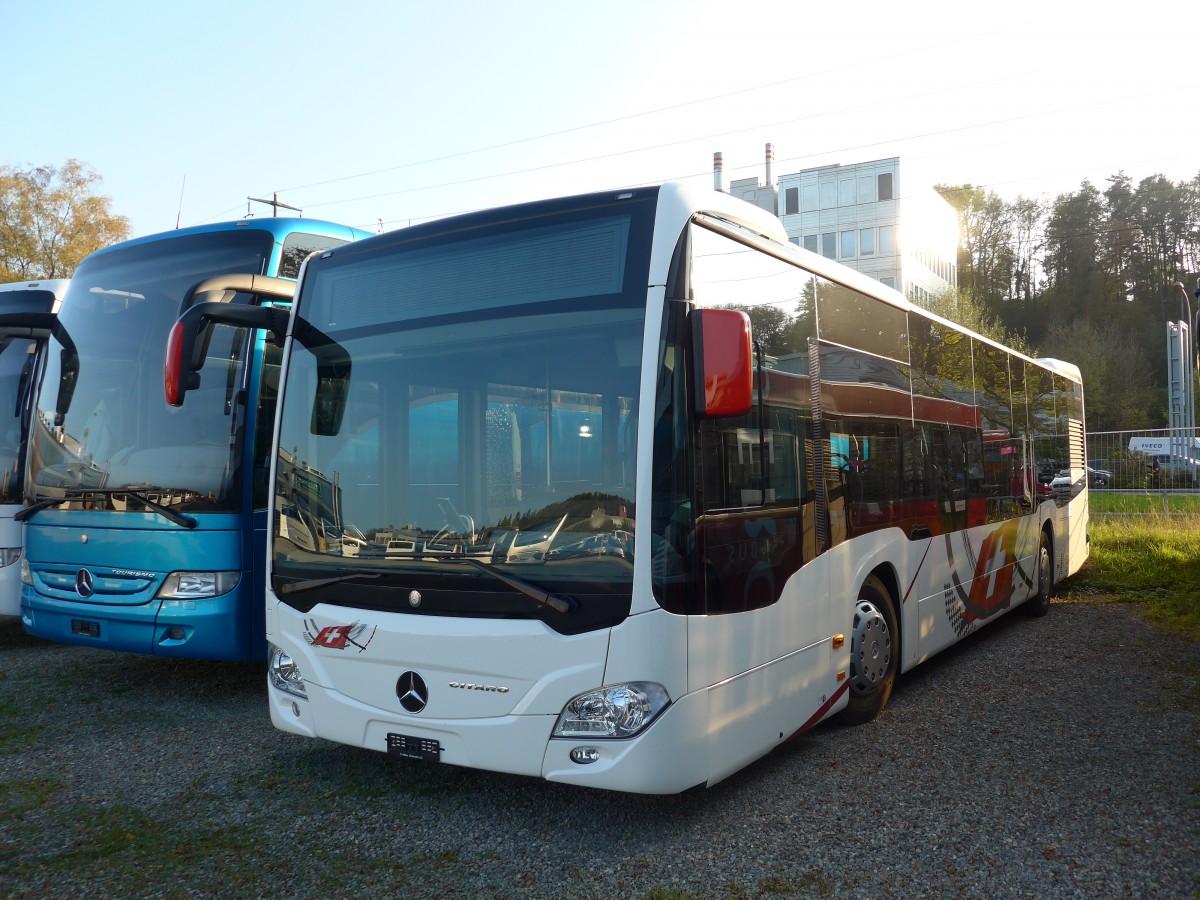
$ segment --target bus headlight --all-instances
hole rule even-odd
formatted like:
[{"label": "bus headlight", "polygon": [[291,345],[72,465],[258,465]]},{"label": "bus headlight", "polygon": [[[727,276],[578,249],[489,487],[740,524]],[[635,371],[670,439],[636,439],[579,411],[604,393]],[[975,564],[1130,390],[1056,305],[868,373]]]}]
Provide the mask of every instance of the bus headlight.
[{"label": "bus headlight", "polygon": [[23,584],[30,586],[34,583],[27,557],[22,557],[20,561],[20,579]]},{"label": "bus headlight", "polygon": [[671,701],[665,688],[658,684],[649,682],[633,682],[608,686],[578,695],[567,703],[556,724],[552,736],[563,738],[630,738],[644,730]]},{"label": "bus headlight", "polygon": [[21,558],[22,550],[21,546],[13,548],[0,548],[0,568],[10,566],[16,563]]},{"label": "bus headlight", "polygon": [[236,571],[222,572],[174,572],[168,575],[157,594],[159,599],[199,599],[215,597],[229,592],[239,583],[240,573]]},{"label": "bus headlight", "polygon": [[304,680],[296,663],[285,651],[268,643],[269,657],[269,681],[272,687],[297,697],[306,699],[306,691]]}]

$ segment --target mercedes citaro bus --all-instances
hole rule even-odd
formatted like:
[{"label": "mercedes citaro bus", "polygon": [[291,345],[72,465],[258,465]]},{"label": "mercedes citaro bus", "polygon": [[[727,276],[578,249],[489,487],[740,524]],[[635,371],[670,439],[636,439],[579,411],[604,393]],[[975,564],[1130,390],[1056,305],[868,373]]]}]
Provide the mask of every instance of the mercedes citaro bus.
[{"label": "mercedes citaro bus", "polygon": [[[1083,397],[1077,368],[1026,357],[914,306],[884,285],[789,243],[778,218],[724,194],[669,185],[527,203],[411,227],[334,249],[308,261],[290,314],[264,310],[259,323],[283,343],[281,403],[272,453],[273,532],[266,562],[270,713],[279,729],[396,755],[624,791],[668,793],[714,783],[830,716],[861,724],[881,711],[897,676],[1013,608],[1045,615],[1053,583],[1076,571],[1086,556],[1087,490],[1055,497],[1038,490],[1035,475],[1042,456],[1084,467]],[[169,396],[186,410],[202,343],[224,310],[211,305],[191,309],[179,322],[166,375]]]}]

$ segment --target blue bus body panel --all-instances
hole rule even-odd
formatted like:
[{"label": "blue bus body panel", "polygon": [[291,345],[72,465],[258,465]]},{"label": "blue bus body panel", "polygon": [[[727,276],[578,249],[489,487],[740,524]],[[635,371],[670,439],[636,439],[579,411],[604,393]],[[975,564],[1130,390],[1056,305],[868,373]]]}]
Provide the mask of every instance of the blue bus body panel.
[{"label": "blue bus body panel", "polygon": [[[42,511],[35,514],[36,527],[27,528],[27,549],[33,585],[22,586],[21,617],[27,633],[54,641],[165,656],[227,660],[260,659],[265,653],[262,597],[244,563],[242,517],[235,515],[202,515],[195,530],[183,529],[149,513],[77,511]],[[156,595],[171,571],[240,571],[238,585],[230,592],[212,599],[161,600]],[[93,593],[85,599],[76,587],[82,569],[90,575]]]}]

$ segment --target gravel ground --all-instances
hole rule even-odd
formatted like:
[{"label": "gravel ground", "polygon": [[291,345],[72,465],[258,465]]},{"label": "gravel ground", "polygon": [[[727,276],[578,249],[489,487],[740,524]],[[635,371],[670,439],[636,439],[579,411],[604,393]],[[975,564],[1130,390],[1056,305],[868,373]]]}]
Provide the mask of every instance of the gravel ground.
[{"label": "gravel ground", "polygon": [[1044,620],[1010,615],[901,678],[885,714],[865,727],[822,726],[710,790],[676,797],[637,797],[565,787],[528,779],[389,760],[386,755],[283,735],[269,725],[261,667],[165,661],[47,644],[25,636],[14,620],[0,620],[0,895],[16,897],[153,896],[654,897],[1196,897],[1200,891],[1200,663],[1195,643],[1158,634],[1123,606],[1057,601]]}]

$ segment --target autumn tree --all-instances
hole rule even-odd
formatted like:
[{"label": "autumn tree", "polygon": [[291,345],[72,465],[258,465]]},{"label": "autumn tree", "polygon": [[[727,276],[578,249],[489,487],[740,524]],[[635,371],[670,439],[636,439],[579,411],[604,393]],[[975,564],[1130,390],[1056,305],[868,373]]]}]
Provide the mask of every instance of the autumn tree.
[{"label": "autumn tree", "polygon": [[110,198],[99,193],[102,179],[91,167],[74,159],[70,159],[61,167],[46,165],[23,169],[7,165],[0,166],[0,282],[33,279],[70,277],[79,263],[92,252],[129,237],[130,225],[125,217],[113,214]]}]

